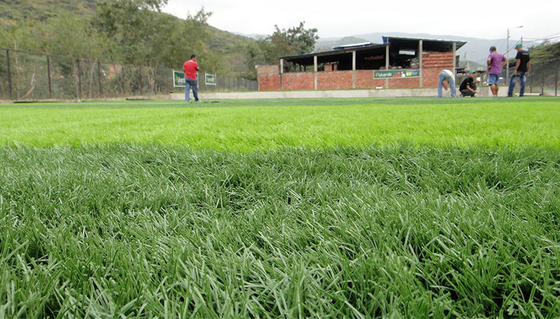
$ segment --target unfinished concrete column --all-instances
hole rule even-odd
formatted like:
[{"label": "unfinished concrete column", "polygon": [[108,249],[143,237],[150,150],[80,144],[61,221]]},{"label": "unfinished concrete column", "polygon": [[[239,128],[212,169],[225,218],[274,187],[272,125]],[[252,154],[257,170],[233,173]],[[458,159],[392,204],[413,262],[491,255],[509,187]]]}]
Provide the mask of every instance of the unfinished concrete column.
[{"label": "unfinished concrete column", "polygon": [[280,90],[283,90],[283,65],[284,60],[282,59],[280,59]]},{"label": "unfinished concrete column", "polygon": [[[389,56],[389,44],[387,44],[386,47],[386,66],[385,64],[386,70],[389,70],[390,63]],[[387,77],[386,81],[385,88],[389,88],[389,79]]]},{"label": "unfinished concrete column", "polygon": [[455,81],[457,80],[456,77],[456,42],[453,42],[452,46],[453,56],[453,73]]},{"label": "unfinished concrete column", "polygon": [[353,83],[352,87],[355,88],[356,88],[356,51],[352,51],[352,79]]},{"label": "unfinished concrete column", "polygon": [[314,89],[317,90],[318,88],[317,77],[318,79],[317,71],[318,73],[318,66],[317,57],[315,54],[314,59]]},{"label": "unfinished concrete column", "polygon": [[423,86],[423,69],[422,64],[423,46],[423,40],[419,40],[418,56],[419,60],[419,73],[420,81],[419,85],[421,89]]}]

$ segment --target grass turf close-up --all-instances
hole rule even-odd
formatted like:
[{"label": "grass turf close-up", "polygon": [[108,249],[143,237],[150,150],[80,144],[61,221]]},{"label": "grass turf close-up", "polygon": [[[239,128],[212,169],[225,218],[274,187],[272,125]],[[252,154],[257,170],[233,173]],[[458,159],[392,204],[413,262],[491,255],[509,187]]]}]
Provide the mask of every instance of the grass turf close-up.
[{"label": "grass turf close-up", "polygon": [[356,100],[226,101],[190,107],[174,102],[97,103],[0,106],[0,186],[0,316],[12,318],[73,317],[112,318],[246,318],[310,317],[319,318],[477,318],[516,317],[555,318],[560,316],[560,156],[558,99],[505,100],[363,99]]}]

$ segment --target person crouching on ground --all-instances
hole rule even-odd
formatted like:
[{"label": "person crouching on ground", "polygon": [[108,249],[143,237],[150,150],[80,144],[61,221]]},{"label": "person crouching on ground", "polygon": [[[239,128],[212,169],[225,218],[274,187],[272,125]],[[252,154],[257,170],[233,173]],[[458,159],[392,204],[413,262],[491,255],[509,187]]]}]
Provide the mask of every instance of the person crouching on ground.
[{"label": "person crouching on ground", "polygon": [[438,89],[438,97],[441,98],[442,96],[442,86],[446,91],[450,86],[451,90],[451,97],[455,99],[456,93],[454,74],[449,70],[444,70],[439,74]]},{"label": "person crouching on ground", "polygon": [[468,72],[468,76],[461,82],[459,89],[462,95],[464,96],[468,96],[473,97],[478,93],[477,88],[475,81],[475,75],[476,75],[475,71],[472,70]]},{"label": "person crouching on ground", "polygon": [[185,75],[185,84],[186,88],[185,95],[185,101],[189,103],[190,97],[190,91],[192,87],[192,89],[195,102],[199,101],[198,95],[197,84],[197,71],[200,69],[196,61],[196,55],[192,54],[190,60],[186,61],[183,66],[184,71]]}]

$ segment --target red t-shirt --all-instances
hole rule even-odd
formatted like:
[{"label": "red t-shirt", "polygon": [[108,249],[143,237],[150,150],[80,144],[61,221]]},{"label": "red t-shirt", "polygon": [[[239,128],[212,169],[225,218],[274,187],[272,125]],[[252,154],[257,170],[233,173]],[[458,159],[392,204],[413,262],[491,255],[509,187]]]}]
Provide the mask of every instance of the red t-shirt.
[{"label": "red t-shirt", "polygon": [[199,69],[197,62],[190,60],[189,60],[184,63],[183,68],[185,73],[185,77],[188,78],[195,80],[197,79],[196,74],[196,73]]}]

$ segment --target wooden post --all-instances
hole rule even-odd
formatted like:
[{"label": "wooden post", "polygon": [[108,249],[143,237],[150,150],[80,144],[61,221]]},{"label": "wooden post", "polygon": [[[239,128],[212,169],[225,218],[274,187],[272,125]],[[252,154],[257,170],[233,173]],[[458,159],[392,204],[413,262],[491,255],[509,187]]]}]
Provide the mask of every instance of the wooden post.
[{"label": "wooden post", "polygon": [[7,74],[9,91],[9,95],[11,100],[13,100],[13,95],[12,91],[13,91],[12,85],[11,74],[10,65],[10,61],[9,50],[6,50],[7,62]]}]

